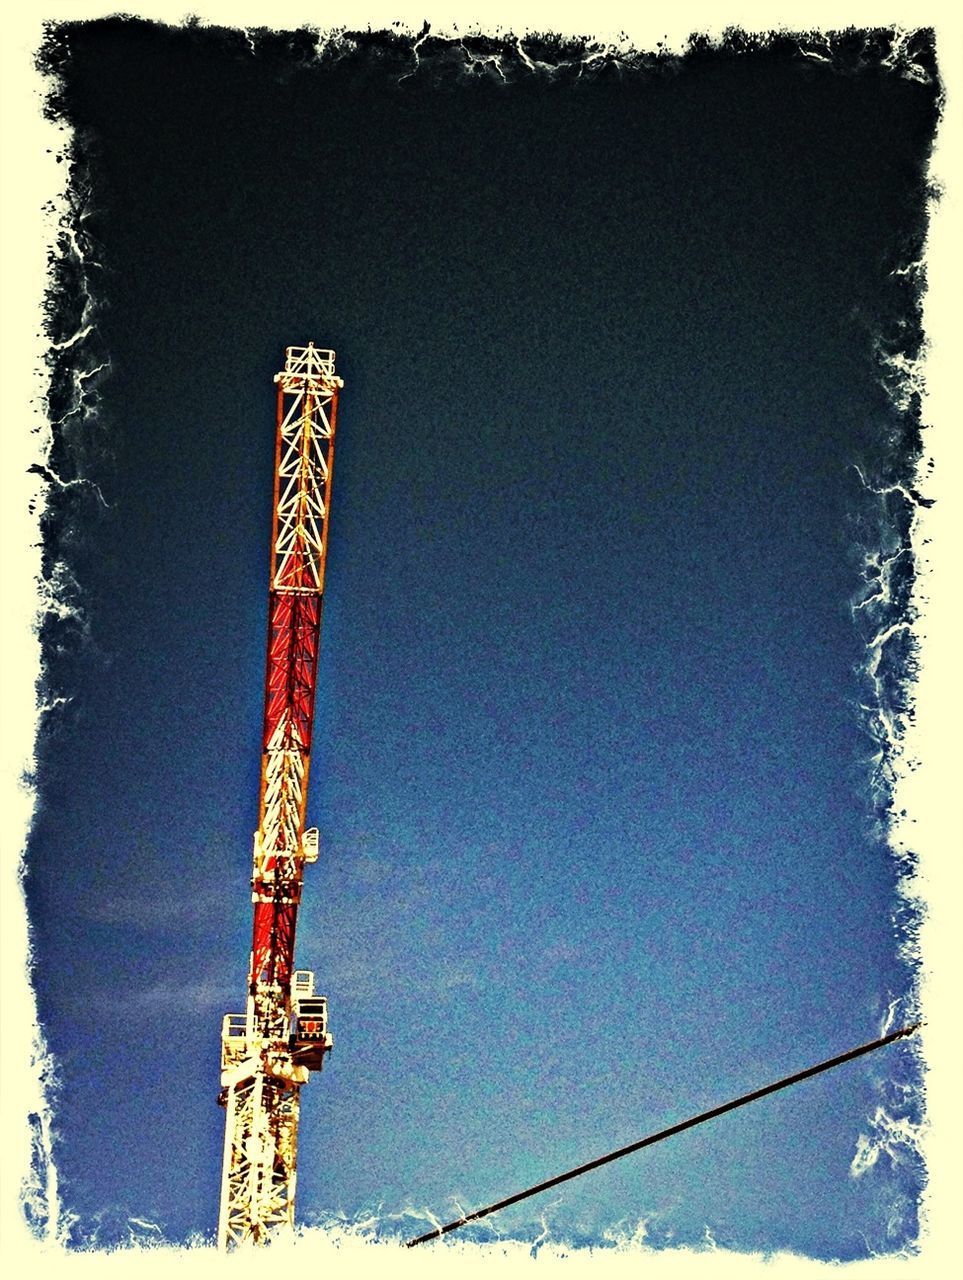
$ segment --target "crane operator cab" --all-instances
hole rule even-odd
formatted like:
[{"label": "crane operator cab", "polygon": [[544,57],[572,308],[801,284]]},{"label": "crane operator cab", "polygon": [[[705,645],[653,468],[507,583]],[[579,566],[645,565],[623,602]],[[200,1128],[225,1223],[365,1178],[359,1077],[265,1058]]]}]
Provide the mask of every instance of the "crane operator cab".
[{"label": "crane operator cab", "polygon": [[307,1067],[311,1070],[321,1070],[324,1053],[333,1046],[333,1037],[327,1029],[327,1000],[324,995],[314,995],[314,973],[306,970],[294,971],[292,983],[292,1006],[289,1044],[296,1063]]}]

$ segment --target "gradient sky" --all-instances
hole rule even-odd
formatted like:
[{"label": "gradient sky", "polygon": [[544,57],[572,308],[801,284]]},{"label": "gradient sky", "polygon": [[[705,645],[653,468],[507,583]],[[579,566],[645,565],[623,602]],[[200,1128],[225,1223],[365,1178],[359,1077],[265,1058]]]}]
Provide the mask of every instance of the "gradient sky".
[{"label": "gradient sky", "polygon": [[[412,1231],[390,1214],[484,1203],[877,1035],[891,1001],[910,995],[913,973],[899,957],[897,867],[881,840],[866,717],[866,634],[888,615],[864,608],[863,554],[901,539],[907,511],[866,491],[857,470],[881,483],[909,473],[914,429],[884,389],[878,353],[913,343],[913,293],[896,269],[917,255],[937,86],[880,65],[886,40],[839,39],[828,62],[801,55],[791,41],[587,72],[532,73],[512,48],[490,47],[502,71],[471,72],[460,48],[375,38],[318,62],[311,37],[261,37],[116,20],[63,28],[50,55],[61,73],[61,108],[83,140],[99,346],[108,361],[96,423],[66,420],[54,462],[97,480],[108,506],[69,491],[47,536],[83,587],[86,625],[52,624],[46,638],[51,689],[73,697],[46,736],[28,877],[40,1012],[61,1072],[59,1170],[76,1240],[107,1239],[135,1215],[177,1240],[215,1227],[224,1114],[216,1107],[220,1016],[242,1007],[250,936],[250,844],[256,821],[274,436],[272,380],[289,342],[334,346],[345,385],[341,403],[309,816],[322,830],[322,860],[307,871],[297,956],[329,996],[335,1049],[303,1095],[298,1211],[304,1221],[379,1210],[386,1231]],[[536,1237],[544,1211],[555,1238],[595,1243],[644,1219],[653,1244],[700,1243],[848,1259],[914,1239],[921,1169],[908,1151],[850,1173],[877,1108],[916,1117],[912,1048],[896,1046],[576,1182],[475,1229]],[[555,65],[572,53],[527,43],[528,57]],[[61,299],[54,337],[69,336],[77,314]],[[889,662],[885,696],[899,697],[899,661]]]}]

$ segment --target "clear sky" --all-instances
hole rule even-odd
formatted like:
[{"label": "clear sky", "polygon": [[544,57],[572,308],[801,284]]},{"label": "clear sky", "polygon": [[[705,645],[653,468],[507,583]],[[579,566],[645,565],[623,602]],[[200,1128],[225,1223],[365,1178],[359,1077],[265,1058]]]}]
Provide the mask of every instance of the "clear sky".
[{"label": "clear sky", "polygon": [[[894,576],[892,609],[864,581],[865,552],[900,547],[908,505],[867,492],[909,475],[915,427],[886,394],[878,354],[913,349],[912,278],[892,274],[918,254],[936,84],[880,65],[888,46],[841,40],[827,62],[789,46],[549,75],[492,45],[501,71],[469,72],[462,49],[377,40],[319,63],[311,39],[262,38],[117,21],[67,29],[55,47],[66,116],[82,137],[104,377],[96,425],[66,419],[55,462],[97,479],[108,506],[69,490],[46,533],[85,589],[86,630],[53,623],[46,636],[51,688],[73,697],[43,745],[40,808],[28,861],[40,1009],[61,1072],[59,1168],[78,1243],[101,1222],[151,1219],[173,1240],[214,1229],[224,1114],[216,1107],[220,1015],[242,1007],[250,932],[250,841],[256,817],[273,455],[273,378],[289,342],[334,346],[343,379],[309,818],[322,828],[322,860],[308,871],[297,955],[329,996],[336,1049],[303,1095],[299,1215],[394,1213],[483,1203],[877,1035],[892,1001],[912,991],[894,893],[898,870],[882,842],[865,703],[901,697],[901,655],[888,653],[877,689],[863,675],[868,635],[895,617],[909,578]],[[850,1259],[914,1238],[921,1170],[905,1149],[852,1175],[877,1108],[916,1118],[912,1050],[900,1045],[577,1182],[550,1198],[552,1232],[583,1243],[644,1218],[655,1244],[701,1242]],[[499,1229],[534,1238],[543,1206],[536,1200],[499,1220]],[[77,282],[66,281],[54,336],[73,332]],[[572,54],[527,43],[529,58],[556,65]]]}]

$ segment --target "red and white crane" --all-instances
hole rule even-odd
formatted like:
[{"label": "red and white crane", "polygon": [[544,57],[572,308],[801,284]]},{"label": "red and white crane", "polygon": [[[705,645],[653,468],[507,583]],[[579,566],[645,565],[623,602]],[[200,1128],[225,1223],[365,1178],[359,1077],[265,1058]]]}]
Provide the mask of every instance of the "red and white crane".
[{"label": "red and white crane", "polygon": [[329,518],[338,392],[344,383],[335,374],[334,351],[308,346],[287,348],[284,370],[277,375],[277,433],[265,696],[258,826],[254,838],[252,886],[253,930],[246,1013],[225,1015],[222,1031],[220,1102],[227,1108],[217,1247],[226,1250],[244,1242],[263,1242],[279,1228],[293,1227],[300,1089],[334,1042],[327,1029],[327,999],[315,995],[313,972],[294,969],[295,934],[305,865],[318,859],[318,831],[304,826],[310,760]]}]

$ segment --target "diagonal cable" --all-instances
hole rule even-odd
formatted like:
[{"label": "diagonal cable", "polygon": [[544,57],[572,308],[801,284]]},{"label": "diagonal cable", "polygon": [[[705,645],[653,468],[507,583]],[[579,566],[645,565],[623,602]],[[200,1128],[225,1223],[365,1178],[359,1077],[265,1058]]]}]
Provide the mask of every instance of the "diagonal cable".
[{"label": "diagonal cable", "polygon": [[671,1126],[512,1195],[406,1242],[407,1248],[438,1237],[581,1175],[731,1111],[885,1046],[900,1038],[913,1034],[922,1024],[916,1023],[862,1045]]}]

